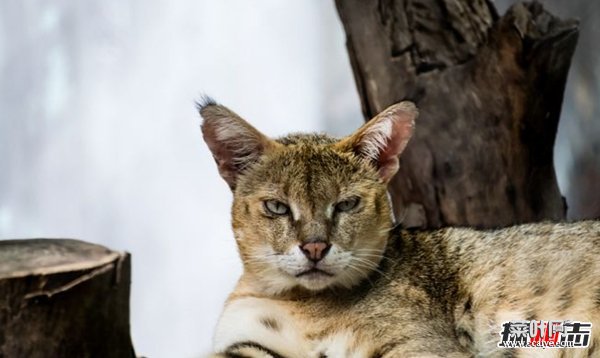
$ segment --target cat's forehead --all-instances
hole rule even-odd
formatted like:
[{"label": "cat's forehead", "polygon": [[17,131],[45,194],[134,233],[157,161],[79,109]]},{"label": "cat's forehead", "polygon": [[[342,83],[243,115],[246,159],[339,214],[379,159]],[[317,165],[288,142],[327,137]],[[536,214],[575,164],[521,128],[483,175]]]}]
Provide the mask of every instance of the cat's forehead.
[{"label": "cat's forehead", "polygon": [[325,134],[319,133],[293,133],[286,136],[278,138],[275,141],[287,146],[298,145],[308,146],[329,145],[333,144],[339,140],[339,139],[330,136]]},{"label": "cat's forehead", "polygon": [[241,179],[242,187],[279,193],[287,197],[296,197],[308,199],[312,201],[327,200],[363,185],[375,184],[378,180],[376,171],[354,155],[337,149],[334,144],[339,140],[322,134],[294,134],[276,140],[285,146],[267,155]]}]

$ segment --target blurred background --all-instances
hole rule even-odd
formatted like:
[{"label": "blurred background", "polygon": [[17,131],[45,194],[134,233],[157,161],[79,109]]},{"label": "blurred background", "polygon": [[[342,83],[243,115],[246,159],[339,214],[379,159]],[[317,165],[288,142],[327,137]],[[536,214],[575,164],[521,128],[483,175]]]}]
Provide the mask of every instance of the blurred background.
[{"label": "blurred background", "polygon": [[[137,354],[152,357],[197,357],[210,350],[212,332],[223,303],[241,271],[229,224],[230,193],[202,140],[194,101],[205,93],[231,108],[273,137],[293,131],[325,131],[339,136],[349,133],[364,122],[345,48],[345,38],[332,1],[223,0],[201,1],[118,0],[90,1],[0,0],[0,238],[51,237],[74,237],[133,253],[132,335]],[[569,218],[600,216],[600,65],[598,53],[600,2],[551,0],[543,3],[556,15],[581,18],[581,36],[569,77],[554,158],[560,186],[569,203]],[[497,0],[500,14],[513,2]]]}]

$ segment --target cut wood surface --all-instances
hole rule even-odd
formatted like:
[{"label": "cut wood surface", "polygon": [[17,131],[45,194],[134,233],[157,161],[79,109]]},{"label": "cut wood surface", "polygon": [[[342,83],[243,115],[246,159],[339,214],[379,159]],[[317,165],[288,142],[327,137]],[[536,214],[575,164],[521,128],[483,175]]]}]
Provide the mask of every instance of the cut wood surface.
[{"label": "cut wood surface", "polygon": [[112,251],[101,246],[80,241],[65,239],[0,240],[0,357],[134,357],[130,336],[129,316],[130,272],[130,254]]},{"label": "cut wood surface", "polygon": [[400,169],[390,186],[396,217],[407,227],[433,228],[448,225],[484,227],[497,227],[546,219],[560,220],[565,218],[566,206],[558,187],[553,162],[553,149],[568,70],[578,37],[578,23],[570,20],[563,21],[546,12],[539,3],[515,4],[500,18],[491,1],[481,0],[335,0],[347,37],[347,46],[365,117],[369,118],[393,103],[406,99],[414,101],[420,109],[415,135],[400,159]]}]

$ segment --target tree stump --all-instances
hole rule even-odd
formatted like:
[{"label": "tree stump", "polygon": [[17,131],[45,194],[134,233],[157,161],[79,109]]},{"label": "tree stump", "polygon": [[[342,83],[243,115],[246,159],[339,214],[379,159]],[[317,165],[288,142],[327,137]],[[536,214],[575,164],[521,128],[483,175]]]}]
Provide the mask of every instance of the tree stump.
[{"label": "tree stump", "polygon": [[545,11],[539,3],[515,4],[501,19],[489,0],[335,0],[347,37],[347,46],[365,117],[370,118],[389,105],[405,99],[414,101],[420,109],[415,135],[400,159],[400,170],[389,186],[396,217],[406,227],[432,228],[449,225],[488,228],[549,219],[560,220],[565,218],[566,204],[559,191],[553,164],[553,149],[567,75],[578,37],[578,23],[572,20],[562,21]]},{"label": "tree stump", "polygon": [[22,240],[0,241],[0,357],[135,357],[130,337],[129,314],[130,272],[130,254],[115,252],[101,246],[75,240],[59,239],[32,239]]}]

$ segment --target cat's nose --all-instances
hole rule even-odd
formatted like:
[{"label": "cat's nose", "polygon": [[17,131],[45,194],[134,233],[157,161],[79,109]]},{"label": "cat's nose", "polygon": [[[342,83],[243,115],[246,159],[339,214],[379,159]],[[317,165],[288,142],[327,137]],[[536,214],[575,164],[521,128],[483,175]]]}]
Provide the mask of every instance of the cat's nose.
[{"label": "cat's nose", "polygon": [[332,245],[320,239],[312,239],[305,243],[300,246],[300,248],[306,257],[310,260],[316,263],[326,256]]}]

